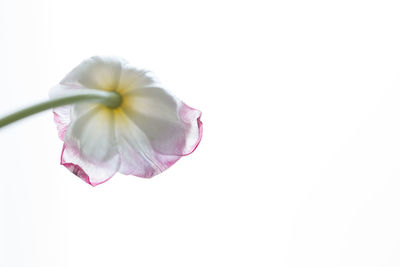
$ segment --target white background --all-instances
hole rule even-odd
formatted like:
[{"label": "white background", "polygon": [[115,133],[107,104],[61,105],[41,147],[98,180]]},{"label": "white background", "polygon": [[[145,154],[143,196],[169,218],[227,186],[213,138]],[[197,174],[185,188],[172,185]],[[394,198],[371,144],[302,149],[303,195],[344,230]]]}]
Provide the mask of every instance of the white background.
[{"label": "white background", "polygon": [[166,266],[400,266],[400,3],[396,1],[206,1],[168,1],[0,0],[0,115],[47,98],[48,90],[84,59],[93,55],[119,55],[135,65],[154,71],[168,89],[187,103],[203,112],[204,137],[196,152],[181,160],[166,172],[152,179],[117,175],[106,183],[93,188],[77,178],[59,164],[62,142],[58,139],[51,112],[45,112],[0,130],[0,267],[7,267]]}]

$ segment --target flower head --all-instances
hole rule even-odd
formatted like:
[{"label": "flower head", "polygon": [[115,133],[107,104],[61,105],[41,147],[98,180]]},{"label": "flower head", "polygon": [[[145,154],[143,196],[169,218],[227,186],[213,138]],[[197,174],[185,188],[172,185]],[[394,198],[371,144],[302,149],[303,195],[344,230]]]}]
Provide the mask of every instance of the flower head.
[{"label": "flower head", "polygon": [[55,98],[72,92],[76,93],[92,90],[111,91],[115,92],[116,98],[112,105],[107,105],[97,102],[82,102],[54,109],[54,116],[60,139],[64,141],[61,157],[61,164],[86,182],[94,186],[106,181],[118,171],[123,174],[149,178],[162,172],[171,166],[180,158],[193,152],[201,140],[202,132],[201,112],[191,108],[162,88],[148,72],[134,68],[124,60],[113,57],[101,57],[95,56],[84,61],[70,72],[60,83],[51,90],[50,97]]}]

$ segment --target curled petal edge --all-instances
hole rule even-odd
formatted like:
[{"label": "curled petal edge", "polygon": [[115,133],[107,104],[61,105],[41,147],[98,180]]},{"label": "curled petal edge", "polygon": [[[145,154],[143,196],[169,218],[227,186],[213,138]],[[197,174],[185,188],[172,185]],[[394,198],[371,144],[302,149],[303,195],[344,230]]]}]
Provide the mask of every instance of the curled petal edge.
[{"label": "curled petal edge", "polygon": [[62,165],[68,169],[68,170],[81,179],[88,184],[94,187],[107,181],[113,177],[114,175],[115,174],[111,175],[109,178],[102,180],[104,181],[98,182],[96,183],[91,181],[89,175],[77,164],[72,163],[70,162],[66,162],[64,159],[64,152],[66,148],[66,146],[64,143],[62,150],[60,161],[60,165]]},{"label": "curled petal edge", "polygon": [[[184,103],[182,103],[182,105],[179,111],[179,115],[183,122],[189,124],[193,123],[194,119],[196,124],[197,122],[197,139],[190,147],[190,148],[183,151],[181,156],[186,156],[191,154],[195,151],[199,144],[202,139],[203,133],[203,124],[201,120],[202,112],[193,108],[190,107]],[[196,127],[196,126],[192,126],[192,127]]]}]

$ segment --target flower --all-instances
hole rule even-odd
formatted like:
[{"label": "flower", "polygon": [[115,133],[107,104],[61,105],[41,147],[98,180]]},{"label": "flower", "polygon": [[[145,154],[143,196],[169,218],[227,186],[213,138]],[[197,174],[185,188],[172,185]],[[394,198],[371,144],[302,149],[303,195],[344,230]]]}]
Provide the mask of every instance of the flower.
[{"label": "flower", "polygon": [[61,164],[86,182],[93,186],[103,183],[119,172],[123,174],[149,178],[162,172],[171,166],[182,157],[192,153],[198,145],[202,136],[201,112],[188,106],[161,87],[157,81],[146,71],[134,68],[121,58],[95,56],[84,61],[76,67],[56,86],[50,91],[50,98],[56,98],[64,94],[89,90],[113,91],[121,96],[120,104],[115,107],[110,107],[98,102],[81,102],[66,106],[59,107],[54,109],[54,118],[60,138],[64,143],[61,155]]}]

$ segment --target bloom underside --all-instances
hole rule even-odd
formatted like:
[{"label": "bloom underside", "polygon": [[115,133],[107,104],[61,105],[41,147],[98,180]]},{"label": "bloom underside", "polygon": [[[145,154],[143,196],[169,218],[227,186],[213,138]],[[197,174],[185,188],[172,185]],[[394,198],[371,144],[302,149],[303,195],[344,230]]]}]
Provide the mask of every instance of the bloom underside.
[{"label": "bloom underside", "polygon": [[90,102],[77,104],[54,109],[55,119],[58,126],[59,136],[64,142],[61,163],[75,174],[90,184],[97,185],[109,179],[117,172],[143,177],[151,177],[167,169],[181,157],[194,151],[201,139],[202,131],[202,124],[200,120],[201,112],[188,106],[162,88],[148,72],[131,67],[126,61],[117,58],[101,57],[92,57],[82,63],[68,74],[52,91],[51,97],[56,97],[68,93],[72,90],[99,90],[116,92],[120,97],[120,101],[113,106]]}]

